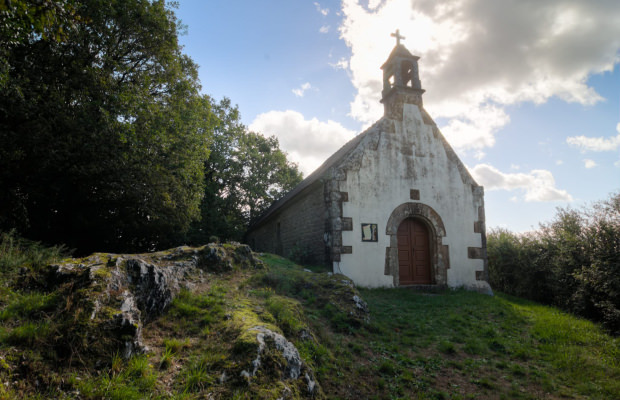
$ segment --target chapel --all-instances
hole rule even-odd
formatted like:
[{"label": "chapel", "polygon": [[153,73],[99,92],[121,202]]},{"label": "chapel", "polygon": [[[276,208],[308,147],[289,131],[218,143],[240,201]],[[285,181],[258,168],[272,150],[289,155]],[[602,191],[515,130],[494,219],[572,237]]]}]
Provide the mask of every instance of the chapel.
[{"label": "chapel", "polygon": [[287,257],[294,253],[303,254],[308,264],[325,264],[336,273],[342,273],[354,281],[356,285],[367,287],[389,287],[408,286],[426,288],[460,287],[492,294],[488,281],[483,187],[476,183],[423,106],[423,94],[418,67],[419,57],[412,55],[400,41],[398,29],[394,35],[398,41],[383,66],[383,86],[381,102],[384,106],[384,116],[369,128],[349,141],[295,188],[275,203],[251,225],[246,236],[247,242],[255,251],[270,252]]}]

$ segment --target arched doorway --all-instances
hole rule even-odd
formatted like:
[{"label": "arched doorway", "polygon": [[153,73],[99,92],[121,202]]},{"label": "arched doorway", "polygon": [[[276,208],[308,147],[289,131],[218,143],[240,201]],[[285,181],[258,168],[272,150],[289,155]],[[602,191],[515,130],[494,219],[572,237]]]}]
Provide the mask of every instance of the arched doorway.
[{"label": "arched doorway", "polygon": [[384,274],[392,276],[393,280],[394,286],[412,284],[401,282],[399,262],[398,229],[405,220],[412,219],[423,224],[428,233],[430,273],[431,275],[430,284],[440,287],[447,285],[447,272],[450,267],[449,254],[449,246],[443,244],[443,239],[446,235],[446,230],[442,220],[438,213],[431,207],[421,203],[416,203],[411,202],[401,204],[395,208],[388,219],[386,226],[386,233],[390,238],[390,245],[386,249],[385,267]]},{"label": "arched doorway", "polygon": [[397,232],[398,249],[399,281],[400,285],[409,285],[432,284],[431,260],[429,234],[428,228],[421,220],[413,218],[407,218],[402,221],[399,226]]}]

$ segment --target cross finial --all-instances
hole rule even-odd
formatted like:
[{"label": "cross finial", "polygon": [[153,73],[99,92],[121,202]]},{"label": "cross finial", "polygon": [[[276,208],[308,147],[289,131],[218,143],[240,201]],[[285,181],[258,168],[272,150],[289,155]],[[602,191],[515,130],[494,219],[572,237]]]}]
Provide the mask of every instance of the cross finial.
[{"label": "cross finial", "polygon": [[400,35],[399,30],[398,28],[395,33],[391,33],[391,36],[396,38],[397,42],[397,46],[400,45],[400,41],[401,39],[405,39],[405,37]]}]

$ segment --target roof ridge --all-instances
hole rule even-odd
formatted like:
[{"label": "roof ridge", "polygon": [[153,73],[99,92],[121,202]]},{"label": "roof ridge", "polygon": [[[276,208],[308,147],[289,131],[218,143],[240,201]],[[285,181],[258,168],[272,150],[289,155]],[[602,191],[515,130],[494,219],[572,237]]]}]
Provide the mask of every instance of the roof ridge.
[{"label": "roof ridge", "polygon": [[281,198],[273,202],[267,210],[250,223],[248,230],[259,225],[280,208],[294,198],[305,189],[324,176],[327,171],[332,167],[347,156],[362,140],[366,135],[375,130],[385,121],[385,117],[382,117],[364,131],[355,136],[328,158],[315,170],[290,191]]}]

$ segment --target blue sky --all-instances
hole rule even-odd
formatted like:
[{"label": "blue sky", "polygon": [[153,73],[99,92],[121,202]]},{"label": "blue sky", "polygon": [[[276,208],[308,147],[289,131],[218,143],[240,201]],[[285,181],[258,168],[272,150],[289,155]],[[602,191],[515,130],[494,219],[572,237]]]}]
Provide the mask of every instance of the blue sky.
[{"label": "blue sky", "polygon": [[418,56],[425,106],[479,184],[485,186],[487,226],[522,231],[536,229],[539,223],[551,220],[557,207],[580,207],[620,191],[620,4],[616,1],[557,0],[537,1],[513,0],[350,0],[336,1],[286,0],[180,0],[176,14],[188,28],[180,38],[184,51],[198,63],[203,91],[218,100],[225,96],[238,105],[245,125],[267,136],[276,135],[284,149],[306,175],[346,142],[380,117],[381,66],[396,43],[389,34],[398,28],[405,37],[402,43]]}]

